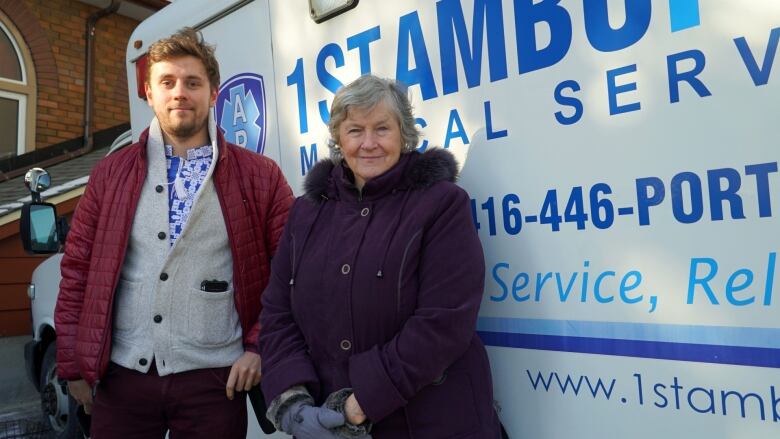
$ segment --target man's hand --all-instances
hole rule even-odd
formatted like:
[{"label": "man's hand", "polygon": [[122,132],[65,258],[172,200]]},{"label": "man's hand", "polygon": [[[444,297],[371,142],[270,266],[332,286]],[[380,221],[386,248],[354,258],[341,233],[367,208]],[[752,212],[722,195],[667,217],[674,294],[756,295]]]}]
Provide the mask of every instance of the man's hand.
[{"label": "man's hand", "polygon": [[84,407],[84,412],[87,414],[91,414],[91,410],[93,402],[92,393],[92,389],[86,381],[82,379],[83,380],[68,381],[68,392],[78,403]]},{"label": "man's hand", "polygon": [[233,400],[236,391],[248,391],[260,382],[261,376],[261,359],[258,354],[251,352],[246,352],[232,365],[226,386],[226,392],[228,399]]}]

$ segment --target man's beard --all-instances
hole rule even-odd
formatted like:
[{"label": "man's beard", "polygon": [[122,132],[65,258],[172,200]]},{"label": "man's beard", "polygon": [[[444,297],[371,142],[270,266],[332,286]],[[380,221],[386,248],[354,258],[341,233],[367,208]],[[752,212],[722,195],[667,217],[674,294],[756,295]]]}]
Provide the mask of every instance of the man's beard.
[{"label": "man's beard", "polygon": [[208,118],[206,117],[199,121],[182,121],[177,124],[169,123],[167,128],[170,134],[180,139],[187,139],[197,134],[207,123]]}]

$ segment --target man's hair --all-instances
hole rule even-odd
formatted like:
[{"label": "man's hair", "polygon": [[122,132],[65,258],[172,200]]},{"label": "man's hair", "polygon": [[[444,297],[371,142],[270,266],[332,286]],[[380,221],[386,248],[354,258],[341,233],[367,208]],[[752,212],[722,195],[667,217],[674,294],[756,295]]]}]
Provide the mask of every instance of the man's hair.
[{"label": "man's hair", "polygon": [[219,70],[219,66],[214,54],[215,47],[206,43],[200,33],[191,27],[185,27],[180,30],[171,36],[160,40],[154,43],[149,47],[147,68],[146,75],[146,83],[150,85],[151,77],[151,68],[156,63],[186,56],[192,56],[200,60],[204,65],[210,85],[213,90],[218,90],[220,81]]},{"label": "man's hair", "polygon": [[385,103],[388,109],[397,119],[401,134],[401,154],[408,153],[415,150],[419,141],[420,133],[416,126],[412,107],[407,94],[407,89],[405,85],[395,80],[377,77],[371,74],[365,74],[337,91],[332,102],[328,125],[330,136],[328,144],[330,151],[330,156],[334,163],[339,163],[344,159],[340,149],[339,126],[347,117],[350,109],[371,110],[381,102]]}]

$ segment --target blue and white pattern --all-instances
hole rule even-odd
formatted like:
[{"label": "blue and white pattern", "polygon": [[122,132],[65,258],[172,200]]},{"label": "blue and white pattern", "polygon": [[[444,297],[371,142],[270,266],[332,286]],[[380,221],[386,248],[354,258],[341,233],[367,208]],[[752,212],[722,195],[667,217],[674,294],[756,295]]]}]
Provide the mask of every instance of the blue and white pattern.
[{"label": "blue and white pattern", "polygon": [[211,144],[204,146],[187,150],[187,159],[173,155],[172,145],[165,145],[169,206],[169,229],[170,245],[173,245],[182,232],[193,206],[196,195],[207,175],[212,162],[213,153]]}]

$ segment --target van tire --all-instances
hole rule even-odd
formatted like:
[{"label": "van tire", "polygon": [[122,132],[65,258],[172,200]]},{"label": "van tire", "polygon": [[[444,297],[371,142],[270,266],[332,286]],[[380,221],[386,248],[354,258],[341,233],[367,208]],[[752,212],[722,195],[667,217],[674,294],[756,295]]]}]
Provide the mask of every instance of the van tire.
[{"label": "van tire", "polygon": [[56,340],[47,346],[41,365],[40,384],[41,405],[44,425],[50,428],[57,439],[81,439],[85,437],[80,429],[76,415],[77,403],[67,392],[67,383],[59,379],[56,374]]}]

